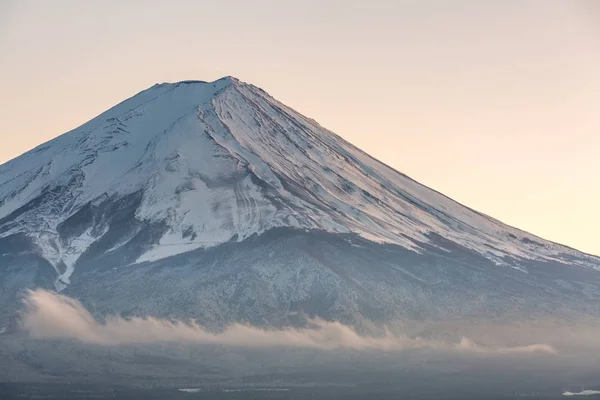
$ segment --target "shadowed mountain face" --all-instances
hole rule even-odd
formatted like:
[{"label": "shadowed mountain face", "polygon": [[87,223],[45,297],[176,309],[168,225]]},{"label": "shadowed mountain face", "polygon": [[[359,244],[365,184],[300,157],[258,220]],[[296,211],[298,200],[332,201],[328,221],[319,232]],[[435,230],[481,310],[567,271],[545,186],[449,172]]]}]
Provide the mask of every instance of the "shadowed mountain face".
[{"label": "shadowed mountain face", "polygon": [[300,324],[304,314],[364,327],[403,320],[448,320],[460,318],[507,318],[513,320],[551,316],[565,318],[600,314],[600,259],[528,234],[461,205],[382,164],[308,118],[283,105],[258,88],[228,77],[210,83],[195,81],[156,85],[121,103],[78,128],[0,166],[0,317],[12,317],[18,308],[20,292],[26,288],[52,288],[81,300],[95,314],[148,315],[195,320],[217,329],[233,322],[247,322],[264,327]]}]

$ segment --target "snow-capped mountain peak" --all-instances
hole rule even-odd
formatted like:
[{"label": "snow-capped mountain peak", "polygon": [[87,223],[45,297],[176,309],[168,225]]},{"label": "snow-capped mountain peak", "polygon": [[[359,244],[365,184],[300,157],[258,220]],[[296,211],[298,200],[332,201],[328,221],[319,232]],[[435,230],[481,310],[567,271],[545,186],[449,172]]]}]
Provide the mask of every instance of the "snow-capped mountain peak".
[{"label": "snow-capped mountain peak", "polygon": [[69,286],[72,273],[91,251],[117,255],[123,246],[135,249],[119,262],[124,265],[156,260],[232,241],[240,241],[278,227],[357,234],[371,241],[391,243],[420,253],[436,237],[461,245],[493,261],[500,267],[509,267],[528,272],[518,260],[549,260],[598,267],[598,259],[530,235],[463,206],[379,162],[316,123],[277,101],[260,89],[227,76],[214,82],[192,81],[157,84],[124,101],[81,126],[0,166],[0,238],[21,235],[34,242],[40,255],[53,265],[58,275],[57,289]]}]

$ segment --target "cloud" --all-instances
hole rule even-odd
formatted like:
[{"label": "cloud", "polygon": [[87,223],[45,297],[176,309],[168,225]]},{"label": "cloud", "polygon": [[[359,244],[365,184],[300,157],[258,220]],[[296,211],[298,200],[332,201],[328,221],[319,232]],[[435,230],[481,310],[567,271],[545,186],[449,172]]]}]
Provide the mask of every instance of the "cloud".
[{"label": "cloud", "polygon": [[193,342],[209,344],[250,347],[275,347],[279,346],[322,349],[329,350],[345,348],[359,350],[375,349],[384,350],[400,350],[420,348],[461,351],[480,353],[557,353],[552,346],[544,344],[535,344],[524,346],[482,346],[465,337],[456,343],[446,341],[396,335],[387,331],[384,335],[375,337],[360,336],[353,328],[337,322],[314,320],[311,328],[293,328],[270,330],[239,324],[233,324],[220,333],[211,333],[195,322],[172,321],[150,317],[125,319],[118,316],[108,316],[103,323],[96,320],[83,306],[79,301],[56,293],[40,289],[28,292],[24,299],[25,308],[21,321],[22,328],[34,339],[74,339],[85,343],[109,346],[125,344],[138,344],[160,342]]},{"label": "cloud", "polygon": [[596,395],[600,395],[600,391],[592,390],[584,390],[580,392],[573,392],[565,391],[563,394],[563,396],[583,396]]},{"label": "cloud", "polygon": [[489,353],[490,352],[505,354],[516,353],[544,353],[557,354],[556,350],[553,346],[546,344],[535,344],[520,346],[513,346],[489,347],[478,345],[476,344],[466,337],[462,337],[461,341],[456,346],[457,349],[470,350]]}]

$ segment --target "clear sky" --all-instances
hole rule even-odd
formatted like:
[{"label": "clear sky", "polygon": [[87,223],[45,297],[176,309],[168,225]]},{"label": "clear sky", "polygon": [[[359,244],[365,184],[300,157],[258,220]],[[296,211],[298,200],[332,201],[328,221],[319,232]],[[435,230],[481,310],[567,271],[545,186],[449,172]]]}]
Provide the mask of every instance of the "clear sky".
[{"label": "clear sky", "polygon": [[194,1],[112,0],[0,0],[0,163],[77,126],[115,104],[157,82],[191,79],[213,80],[229,74],[256,85],[395,168],[465,204],[532,233],[600,255],[600,0],[575,0],[413,0],[235,0]]}]

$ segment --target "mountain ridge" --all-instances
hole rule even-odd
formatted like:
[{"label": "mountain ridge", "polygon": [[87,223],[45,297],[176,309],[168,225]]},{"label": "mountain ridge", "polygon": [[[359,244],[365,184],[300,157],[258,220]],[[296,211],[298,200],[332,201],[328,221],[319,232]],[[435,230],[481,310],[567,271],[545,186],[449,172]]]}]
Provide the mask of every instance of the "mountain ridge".
[{"label": "mountain ridge", "polygon": [[[221,301],[260,301],[251,319],[282,318],[283,310],[269,308],[274,298],[297,296],[313,308],[320,297],[331,307],[317,312],[332,318],[354,311],[368,319],[375,315],[397,315],[397,307],[418,301],[425,308],[414,315],[436,314],[434,306],[423,303],[431,300],[441,309],[469,310],[454,301],[487,298],[491,292],[500,309],[520,309],[519,301],[535,307],[531,296],[553,304],[559,300],[546,298],[557,292],[574,308],[589,309],[584,300],[575,303],[572,296],[600,299],[594,282],[600,269],[600,258],[542,239],[463,205],[380,162],[336,134],[274,99],[266,91],[229,76],[212,82],[186,81],[153,85],[76,128],[0,166],[0,260],[11,260],[9,267],[36,268],[38,278],[24,277],[7,291],[6,297],[41,280],[46,286],[48,273],[57,276],[52,284],[56,290],[77,293],[82,298],[94,292],[98,303],[105,302],[97,282],[125,288],[139,287],[131,279],[142,270],[157,268],[182,291],[185,286],[174,271],[185,270],[185,275],[210,287],[211,305],[191,294],[179,300],[183,304],[201,303],[220,312],[205,315],[210,319],[229,319]],[[206,258],[210,247],[256,257],[251,272],[224,264],[228,260],[241,261],[244,257],[221,255]],[[447,286],[446,306],[435,302],[435,291],[425,283],[429,279]],[[382,300],[371,298],[364,308],[359,297],[367,285],[373,293],[386,293]],[[508,298],[487,282],[508,276],[501,287],[515,287]],[[307,273],[305,292],[288,292],[299,275]],[[381,243],[397,246],[395,260],[377,252]],[[210,270],[214,276],[188,268],[186,262]],[[388,274],[402,297],[381,279]],[[234,314],[245,319],[243,304],[236,304]],[[431,298],[407,291],[420,286]],[[345,266],[325,254],[329,250],[339,255]],[[241,278],[224,277],[214,265]],[[135,299],[108,307],[118,311]],[[166,303],[156,308],[171,308],[167,293],[162,291]],[[274,230],[289,238],[281,240],[268,233]],[[274,243],[281,243],[288,251],[273,250]],[[249,238],[259,238],[254,249],[248,243]],[[318,276],[329,282],[326,288],[316,280]],[[260,247],[266,259],[254,256]],[[368,257],[353,248],[361,245]],[[342,247],[350,256],[337,252]],[[115,275],[125,280],[116,284]]]},{"label": "mountain ridge", "polygon": [[[596,258],[600,257],[599,255],[594,254],[577,249],[575,246],[566,245],[559,242],[547,239],[539,235],[531,233],[524,229],[509,225],[486,213],[480,211],[450,197],[430,186],[424,185],[415,179],[384,162],[380,160],[376,160],[386,167],[401,175],[417,184],[422,185],[442,196],[469,210],[495,222],[510,226],[512,228],[535,237],[543,241],[552,243],[578,252]],[[111,107],[105,112],[85,122],[82,126],[102,117],[105,113],[137,96],[147,91],[157,87],[166,86],[176,87],[183,84],[213,84],[224,81],[229,84],[243,81],[231,75],[227,75],[213,81],[196,80],[192,79],[170,82],[157,83],[141,91],[127,99]],[[38,151],[62,135],[60,135],[52,139],[37,146],[30,150],[0,164],[0,168],[4,165],[9,163],[13,160],[26,154]],[[329,133],[334,135],[365,155],[371,156],[342,137],[322,126],[315,120],[308,118],[311,121]],[[82,127],[81,126],[67,132],[65,135]],[[250,85],[255,88],[262,91],[268,95],[263,89]]]}]

